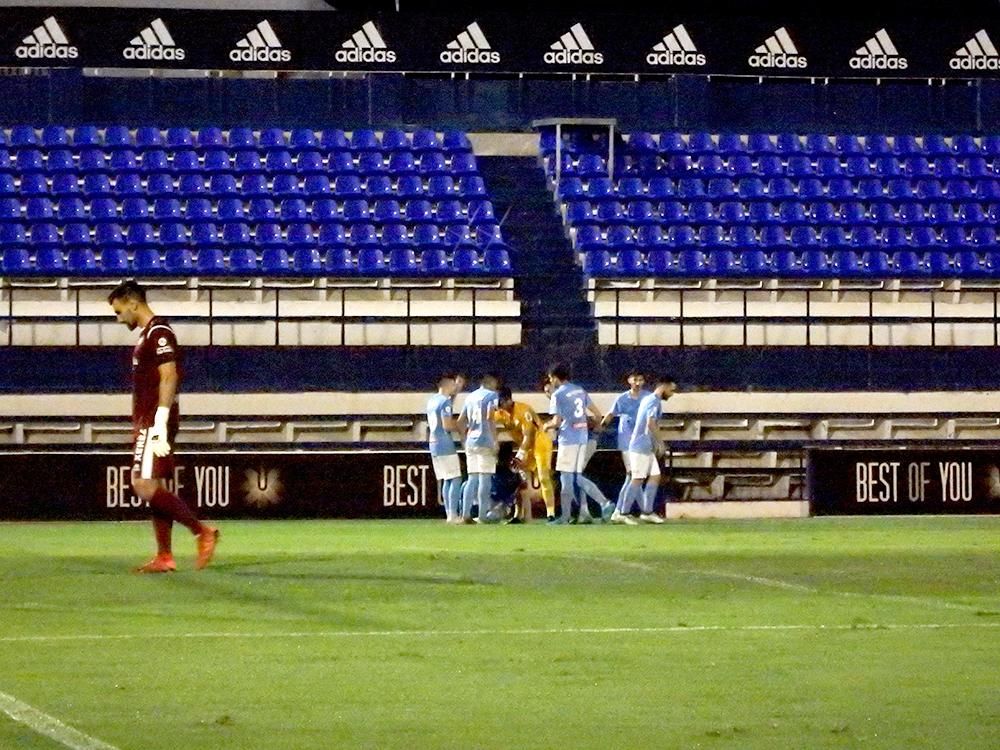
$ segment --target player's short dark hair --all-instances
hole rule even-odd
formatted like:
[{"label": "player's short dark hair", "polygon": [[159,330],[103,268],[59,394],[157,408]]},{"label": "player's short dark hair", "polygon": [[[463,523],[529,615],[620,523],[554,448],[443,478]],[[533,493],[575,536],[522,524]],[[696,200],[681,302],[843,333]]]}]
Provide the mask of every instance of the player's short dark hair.
[{"label": "player's short dark hair", "polygon": [[499,401],[504,402],[513,400],[512,392],[510,388],[506,386],[503,386],[498,389],[498,397]]},{"label": "player's short dark hair", "polygon": [[146,291],[140,284],[133,279],[129,279],[122,282],[109,293],[107,300],[110,305],[117,299],[135,299],[143,303],[146,303]]},{"label": "player's short dark hair", "polygon": [[655,379],[655,385],[666,384],[676,384],[677,382],[673,376],[669,374],[659,374]]},{"label": "player's short dark hair", "polygon": [[458,376],[456,372],[450,371],[445,371],[440,374],[437,380],[439,386],[446,380],[455,380]]},{"label": "player's short dark hair", "polygon": [[494,373],[484,373],[480,380],[481,384],[485,384],[491,382],[495,385],[501,382],[499,376]]},{"label": "player's short dark hair", "polygon": [[550,377],[555,377],[562,381],[568,381],[571,377],[571,371],[569,366],[564,363],[555,363],[549,367],[547,372]]},{"label": "player's short dark hair", "polygon": [[626,381],[634,376],[639,376],[646,377],[645,373],[637,367],[633,367],[628,369],[625,376]]}]

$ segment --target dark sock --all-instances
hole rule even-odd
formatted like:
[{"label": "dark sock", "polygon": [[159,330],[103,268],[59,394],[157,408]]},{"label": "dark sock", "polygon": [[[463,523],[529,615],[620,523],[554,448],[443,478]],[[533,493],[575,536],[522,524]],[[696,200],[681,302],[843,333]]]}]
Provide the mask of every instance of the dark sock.
[{"label": "dark sock", "polygon": [[157,489],[155,493],[148,503],[155,514],[159,514],[176,521],[188,528],[194,535],[202,532],[203,526],[188,506],[175,495],[161,487]]},{"label": "dark sock", "polygon": [[168,555],[172,553],[171,539],[172,537],[172,520],[168,517],[160,515],[154,515],[153,522],[158,554],[163,555]]}]

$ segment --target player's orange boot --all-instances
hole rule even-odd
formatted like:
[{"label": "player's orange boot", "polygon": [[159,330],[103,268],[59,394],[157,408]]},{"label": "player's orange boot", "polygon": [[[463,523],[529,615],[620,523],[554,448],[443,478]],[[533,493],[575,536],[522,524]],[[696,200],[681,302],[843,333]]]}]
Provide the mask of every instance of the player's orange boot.
[{"label": "player's orange boot", "polygon": [[206,525],[198,535],[197,540],[197,554],[196,569],[203,569],[208,565],[214,554],[215,548],[219,538],[219,533],[218,529]]},{"label": "player's orange boot", "polygon": [[171,554],[158,554],[147,563],[135,569],[136,573],[166,573],[176,571],[176,564]]}]

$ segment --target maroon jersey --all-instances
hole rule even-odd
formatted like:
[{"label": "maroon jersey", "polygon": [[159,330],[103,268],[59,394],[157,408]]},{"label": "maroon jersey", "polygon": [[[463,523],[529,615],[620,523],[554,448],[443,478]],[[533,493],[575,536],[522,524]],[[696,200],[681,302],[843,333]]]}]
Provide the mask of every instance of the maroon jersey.
[{"label": "maroon jersey", "polygon": [[[161,317],[153,317],[142,331],[139,339],[133,350],[133,402],[132,415],[134,431],[152,426],[158,405],[160,377],[158,367],[166,362],[176,362],[178,367],[178,391],[180,383],[179,353],[175,335],[168,322]],[[178,407],[176,397],[170,411],[169,432],[173,432],[176,428],[178,417]]]}]

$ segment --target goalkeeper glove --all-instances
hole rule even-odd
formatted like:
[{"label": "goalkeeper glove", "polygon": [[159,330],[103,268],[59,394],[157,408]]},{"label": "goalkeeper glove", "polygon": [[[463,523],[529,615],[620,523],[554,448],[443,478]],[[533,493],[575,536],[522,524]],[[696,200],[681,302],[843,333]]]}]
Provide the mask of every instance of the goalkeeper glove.
[{"label": "goalkeeper glove", "polygon": [[148,434],[148,438],[151,450],[156,457],[164,457],[170,454],[171,447],[167,439],[167,427],[170,411],[170,407],[159,406],[156,411],[153,425]]}]

